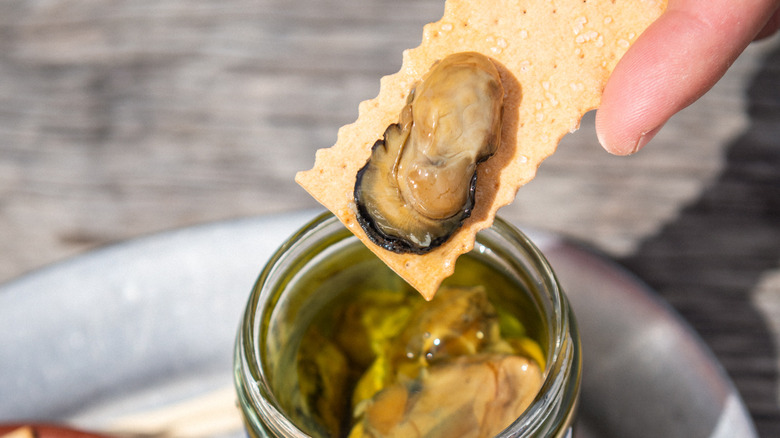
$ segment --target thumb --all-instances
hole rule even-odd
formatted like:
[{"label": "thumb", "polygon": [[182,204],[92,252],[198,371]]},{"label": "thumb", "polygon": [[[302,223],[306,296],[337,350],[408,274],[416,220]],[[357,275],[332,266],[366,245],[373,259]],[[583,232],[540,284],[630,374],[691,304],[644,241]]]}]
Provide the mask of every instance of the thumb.
[{"label": "thumb", "polygon": [[627,155],[638,151],[656,134],[670,117],[695,101],[710,89],[724,74],[734,61],[780,7],[779,0],[744,0],[740,2],[729,0],[670,0],[667,9],[636,41],[617,65],[606,85],[596,117],[596,130],[600,142],[607,151],[619,155]]}]

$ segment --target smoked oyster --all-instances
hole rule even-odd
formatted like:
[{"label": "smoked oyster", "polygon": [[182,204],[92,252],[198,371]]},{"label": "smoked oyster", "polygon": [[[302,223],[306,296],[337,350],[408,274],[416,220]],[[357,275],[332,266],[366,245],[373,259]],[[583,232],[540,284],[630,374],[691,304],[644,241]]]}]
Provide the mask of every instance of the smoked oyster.
[{"label": "smoked oyster", "polygon": [[[393,335],[386,338],[377,351],[374,361],[365,371],[355,385],[352,400],[354,422],[347,438],[433,438],[456,437],[485,438],[493,437],[521,414],[532,401],[542,384],[544,356],[539,363],[535,358],[518,355],[512,346],[521,339],[538,346],[535,341],[525,336],[522,324],[512,316],[500,311],[491,302],[484,287],[444,286],[432,302],[416,301],[403,321],[391,318],[402,326],[393,328]],[[503,329],[507,329],[520,337],[506,337]],[[389,328],[385,321],[373,321]],[[501,320],[509,327],[501,327]]]},{"label": "smoked oyster", "polygon": [[477,165],[494,154],[500,143],[500,136],[504,92],[497,68],[486,56],[473,52],[464,52],[451,55],[437,63],[411,92],[397,122],[387,128],[382,139],[374,143],[369,161],[358,171],[354,192],[358,221],[368,236],[375,244],[394,252],[423,254],[442,244],[455,232],[470,215],[475,201]]},{"label": "smoked oyster", "polygon": [[366,404],[363,414],[351,431],[348,438],[448,438],[453,437],[486,438],[494,437],[521,415],[532,402],[542,383],[543,373],[536,363],[522,356],[494,354],[480,354],[458,357],[450,361],[432,366],[419,380],[401,381],[384,389]]}]

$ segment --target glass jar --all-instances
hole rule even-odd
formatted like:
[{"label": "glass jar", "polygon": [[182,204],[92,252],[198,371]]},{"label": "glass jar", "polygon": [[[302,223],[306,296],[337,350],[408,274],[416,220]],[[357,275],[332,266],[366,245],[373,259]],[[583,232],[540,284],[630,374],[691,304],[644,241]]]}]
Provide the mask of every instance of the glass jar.
[{"label": "glass jar", "polygon": [[[331,214],[325,213],[304,226],[284,243],[263,269],[252,291],[239,329],[235,350],[234,378],[240,405],[249,435],[255,437],[308,437],[292,412],[289,401],[296,390],[296,356],[303,334],[321,309],[330,306],[353,287],[368,283],[405,285]],[[579,339],[573,314],[553,272],[543,255],[523,233],[497,217],[492,227],[477,234],[475,249],[459,258],[454,275],[443,283],[477,283],[492,282],[499,277],[509,279],[513,287],[499,287],[498,305],[520,314],[543,351],[544,364],[542,385],[530,406],[509,426],[496,436],[501,437],[570,437],[578,401],[581,376],[581,356]]]}]

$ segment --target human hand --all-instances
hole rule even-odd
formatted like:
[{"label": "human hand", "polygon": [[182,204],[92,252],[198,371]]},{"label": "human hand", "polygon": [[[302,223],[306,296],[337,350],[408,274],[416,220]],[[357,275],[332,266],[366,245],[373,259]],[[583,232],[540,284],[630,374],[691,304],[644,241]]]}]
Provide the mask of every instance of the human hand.
[{"label": "human hand", "polygon": [[667,10],[638,39],[618,63],[606,85],[596,117],[596,131],[600,142],[605,149],[613,154],[624,155],[635,153],[650,141],[671,116],[694,102],[709,90],[718,81],[751,41],[773,35],[780,26],[780,0],[669,0]]}]

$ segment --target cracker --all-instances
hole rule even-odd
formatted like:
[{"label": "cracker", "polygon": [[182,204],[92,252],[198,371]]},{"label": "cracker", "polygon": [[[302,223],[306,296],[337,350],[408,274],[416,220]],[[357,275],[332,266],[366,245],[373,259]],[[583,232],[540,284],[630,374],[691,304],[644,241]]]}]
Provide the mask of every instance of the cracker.
[{"label": "cracker", "polygon": [[[518,189],[533,178],[541,162],[553,153],[564,135],[577,129],[582,115],[598,106],[604,85],[615,65],[636,38],[666,7],[666,0],[485,0],[478,2],[467,0],[447,0],[442,20],[424,26],[421,46],[404,51],[400,72],[381,78],[379,96],[360,104],[357,122],[341,127],[335,146],[317,151],[314,168],[296,174],[296,181],[333,213],[386,264],[428,299],[433,297],[442,280],[452,274],[457,257],[473,248],[477,232],[490,226],[498,209],[512,202]],[[372,243],[356,221],[353,193],[356,174],[369,158],[372,145],[381,138],[388,125],[395,123],[411,88],[436,62],[451,53],[474,51],[487,55],[498,68],[505,92],[501,145],[495,155],[478,167],[475,209],[462,227],[443,245],[424,255],[394,253]]]}]

